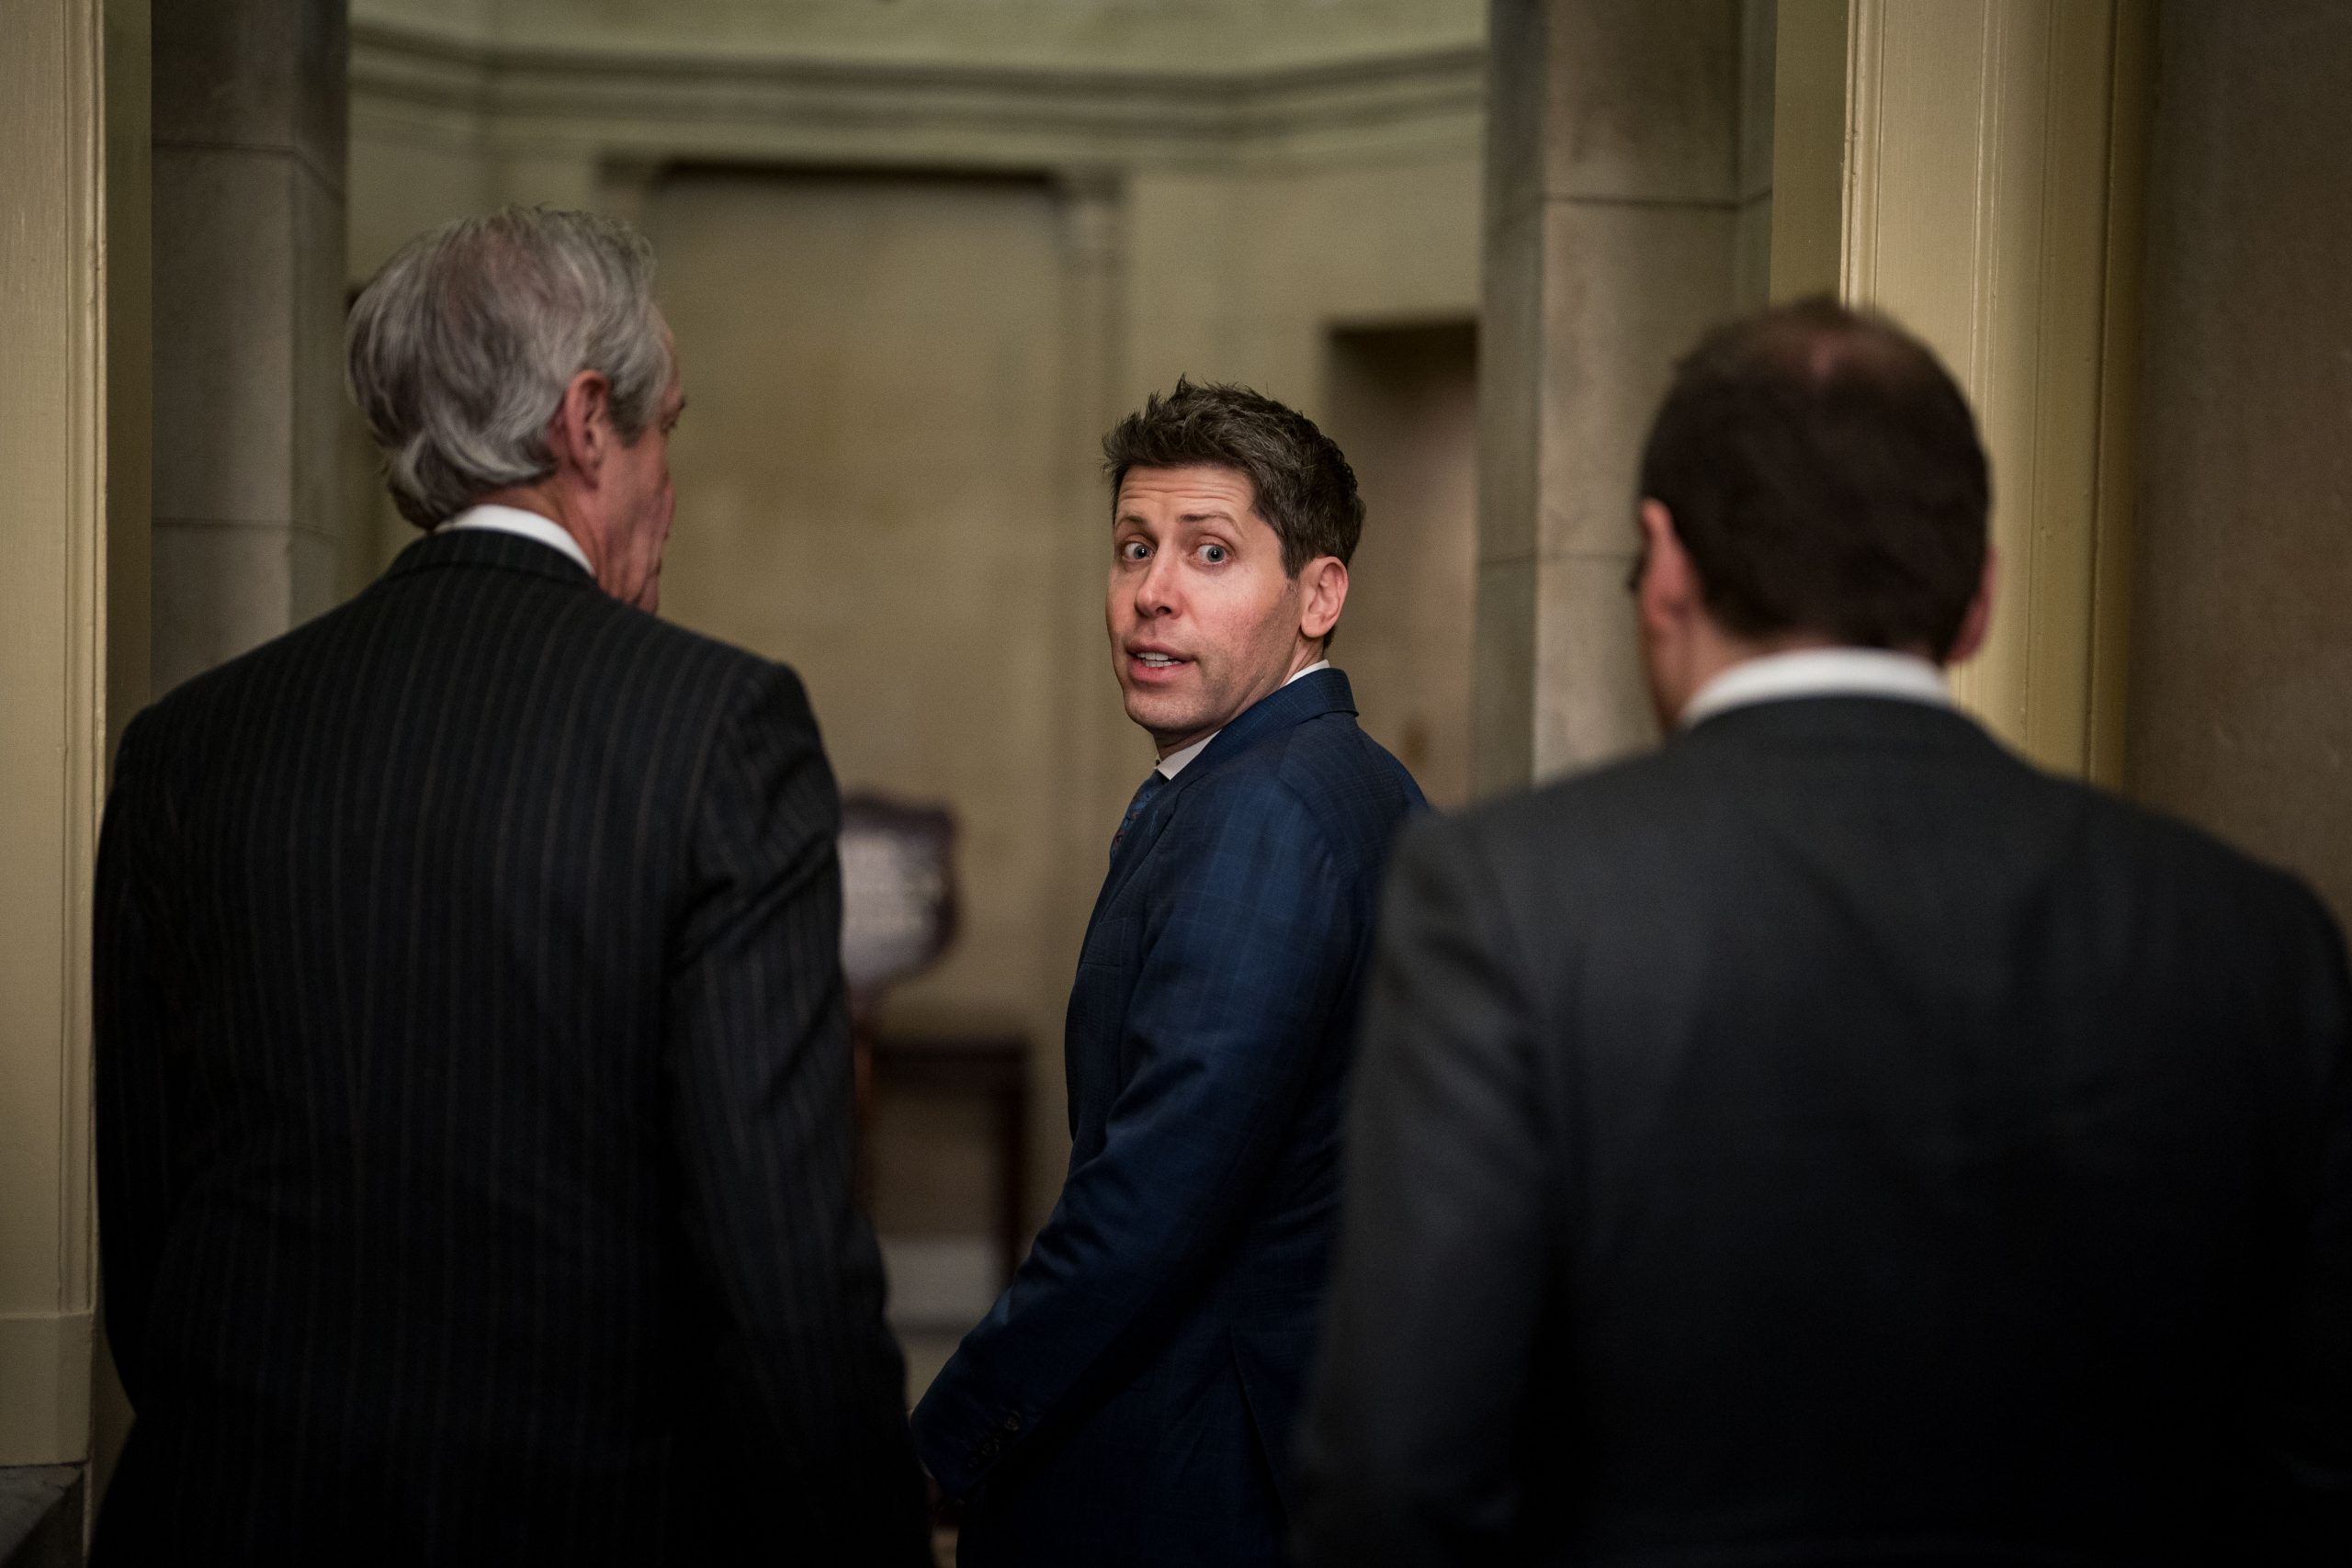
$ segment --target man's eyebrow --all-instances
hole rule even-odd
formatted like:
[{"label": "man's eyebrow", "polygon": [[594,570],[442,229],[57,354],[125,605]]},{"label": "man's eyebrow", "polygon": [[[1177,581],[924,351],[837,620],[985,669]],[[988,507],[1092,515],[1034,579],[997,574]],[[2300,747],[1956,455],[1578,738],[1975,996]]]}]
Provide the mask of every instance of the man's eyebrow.
[{"label": "man's eyebrow", "polygon": [[[1235,525],[1236,519],[1232,513],[1223,510],[1188,512],[1178,514],[1175,521],[1183,525],[1193,525],[1219,522]],[[1114,525],[1135,524],[1149,527],[1151,519],[1139,512],[1124,511],[1114,513]]]}]

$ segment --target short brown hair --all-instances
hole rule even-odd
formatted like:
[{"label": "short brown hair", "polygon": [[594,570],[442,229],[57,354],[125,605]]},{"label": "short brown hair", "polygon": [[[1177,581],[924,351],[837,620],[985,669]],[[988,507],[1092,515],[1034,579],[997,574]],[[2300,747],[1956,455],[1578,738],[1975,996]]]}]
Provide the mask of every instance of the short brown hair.
[{"label": "short brown hair", "polygon": [[1269,523],[1281,541],[1284,571],[1294,579],[1309,561],[1329,555],[1347,563],[1361,536],[1364,513],[1353,471],[1338,446],[1306,416],[1244,386],[1193,382],[1181,377],[1170,393],[1149,395],[1143,409],[1121,421],[1102,440],[1104,465],[1114,499],[1129,469],[1209,466],[1236,470],[1251,481],[1256,511]]},{"label": "short brown hair", "polygon": [[1817,296],[1717,328],[1679,365],[1642,456],[1641,494],[1664,505],[1698,575],[1707,609],[1731,632],[1751,637],[1805,631],[1867,648],[1923,648],[1939,661],[1949,656],[1980,583],[1988,547],[1989,469],[1965,396],[1930,350],[1885,318]]}]

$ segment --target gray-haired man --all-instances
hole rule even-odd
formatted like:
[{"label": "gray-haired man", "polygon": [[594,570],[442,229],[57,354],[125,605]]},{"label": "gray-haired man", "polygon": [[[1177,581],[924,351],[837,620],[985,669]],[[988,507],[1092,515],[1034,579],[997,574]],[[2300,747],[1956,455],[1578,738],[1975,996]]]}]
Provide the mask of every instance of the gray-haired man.
[{"label": "gray-haired man", "polygon": [[402,513],[429,532],[358,600],[173,693],[126,733],[101,849],[96,980],[100,1160],[108,1331],[138,1421],[101,1520],[101,1559],[266,1562],[924,1562],[928,1545],[873,1240],[850,1203],[850,1060],[838,978],[834,786],[800,685],[790,671],[652,618],[673,503],[665,442],[684,403],[642,239],[586,215],[512,210],[428,233],[390,262],[352,311],[349,372]]}]

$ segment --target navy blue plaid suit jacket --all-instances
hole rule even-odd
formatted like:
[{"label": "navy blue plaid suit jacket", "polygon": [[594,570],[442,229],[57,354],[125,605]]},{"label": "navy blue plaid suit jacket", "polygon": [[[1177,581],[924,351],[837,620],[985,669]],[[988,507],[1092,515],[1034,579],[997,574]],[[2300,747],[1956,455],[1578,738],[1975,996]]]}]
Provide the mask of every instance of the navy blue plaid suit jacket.
[{"label": "navy blue plaid suit jacket", "polygon": [[1358,728],[1345,675],[1323,671],[1294,682],[1245,712],[1143,809],[1118,844],[1085,940],[1067,1017],[1066,1054],[1073,1150],[1062,1199],[1010,1288],[942,1373],[914,1416],[918,1444],[949,1494],[973,1496],[961,1543],[965,1564],[1245,1564],[1282,1561],[1290,1443],[1329,1261],[1343,1080],[1383,863],[1395,832],[1424,802],[1408,772]]}]

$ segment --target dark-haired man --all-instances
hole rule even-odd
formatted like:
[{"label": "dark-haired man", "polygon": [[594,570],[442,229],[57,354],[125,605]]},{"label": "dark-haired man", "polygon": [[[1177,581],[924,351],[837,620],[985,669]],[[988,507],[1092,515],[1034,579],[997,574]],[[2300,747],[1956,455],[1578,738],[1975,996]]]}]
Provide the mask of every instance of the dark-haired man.
[{"label": "dark-haired man", "polygon": [[1819,300],[1773,311],[1711,336],[1680,367],[1643,458],[1642,651],[1668,741],[1657,753],[1414,832],[1398,853],[1369,997],[1328,1347],[1301,1440],[1306,1554],[1316,1564],[2352,1562],[2352,1007],[2340,934],[2306,888],[2186,829],[2023,764],[1949,705],[1936,666],[1970,654],[1987,626],[1986,468],[1963,397],[1927,350],[1887,323]]},{"label": "dark-haired man", "polygon": [[1357,728],[1348,680],[1322,659],[1342,608],[1363,509],[1340,451],[1303,415],[1241,388],[1183,383],[1114,429],[1103,444],[1114,500],[1106,621],[1127,714],[1150,734],[1159,756],[1112,841],[1110,871],[1080,952],[1065,1043],[1073,1152],[1061,1200],[1009,1289],[941,1374],[914,1415],[919,1448],[944,1493],[968,1498],[961,1561],[1065,1568],[1272,1564],[1283,1561],[1289,1445],[1324,1284],[1334,1210],[1340,1091],[1380,868],[1394,830],[1422,800],[1407,771]]}]

